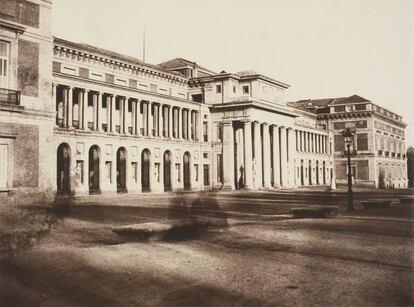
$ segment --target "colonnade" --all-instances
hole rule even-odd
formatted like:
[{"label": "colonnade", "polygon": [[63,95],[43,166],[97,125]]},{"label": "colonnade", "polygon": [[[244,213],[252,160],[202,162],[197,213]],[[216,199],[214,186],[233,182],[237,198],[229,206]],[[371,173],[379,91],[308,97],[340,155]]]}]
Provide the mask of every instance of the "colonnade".
[{"label": "colonnade", "polygon": [[322,134],[299,130],[295,130],[296,138],[296,151],[301,152],[328,154],[328,136]]},{"label": "colonnade", "polygon": [[[225,121],[223,124],[223,162],[223,188],[233,189],[236,188],[246,188],[255,189],[272,187],[294,187],[294,170],[295,166],[294,151],[296,144],[295,134],[293,128],[271,124],[265,122],[261,123],[257,121]],[[243,142],[243,146],[237,146],[238,142]]]},{"label": "colonnade", "polygon": [[56,105],[56,113],[57,111],[56,123],[59,127],[68,128],[73,128],[82,130],[125,134],[143,136],[169,138],[196,141],[200,139],[199,134],[201,129],[199,129],[200,119],[199,111],[189,108],[185,108],[156,102],[152,102],[142,99],[92,90],[61,85],[53,84],[53,100]]}]

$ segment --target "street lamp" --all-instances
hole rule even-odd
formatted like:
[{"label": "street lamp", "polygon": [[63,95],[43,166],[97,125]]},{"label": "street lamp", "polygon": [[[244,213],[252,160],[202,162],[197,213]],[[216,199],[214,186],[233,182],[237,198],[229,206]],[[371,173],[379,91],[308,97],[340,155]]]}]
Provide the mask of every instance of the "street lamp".
[{"label": "street lamp", "polygon": [[352,144],[353,145],[355,133],[355,129],[347,128],[343,131],[344,142],[345,141],[347,149],[348,171],[348,205],[347,210],[349,211],[354,211],[353,202],[352,179],[351,160],[351,152],[350,148]]}]

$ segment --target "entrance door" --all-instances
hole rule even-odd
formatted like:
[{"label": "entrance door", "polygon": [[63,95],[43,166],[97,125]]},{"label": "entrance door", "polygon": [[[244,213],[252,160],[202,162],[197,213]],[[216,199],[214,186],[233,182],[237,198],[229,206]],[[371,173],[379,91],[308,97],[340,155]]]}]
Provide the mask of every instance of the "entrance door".
[{"label": "entrance door", "polygon": [[57,189],[58,193],[69,194],[70,192],[70,147],[66,144],[62,144],[58,147],[57,154]]},{"label": "entrance door", "polygon": [[171,153],[168,151],[167,150],[164,154],[164,166],[163,170],[164,176],[164,191],[171,191]]},{"label": "entrance door", "polygon": [[184,175],[184,189],[186,190],[191,189],[191,185],[190,170],[190,155],[187,151],[184,155],[183,159]]},{"label": "entrance door", "polygon": [[100,161],[99,152],[99,148],[96,146],[92,146],[89,151],[89,191],[91,194],[98,193],[100,192],[99,171],[99,165]]},{"label": "entrance door", "polygon": [[142,192],[150,192],[150,153],[147,149],[142,152],[141,161],[141,174],[142,188]]},{"label": "entrance door", "polygon": [[117,162],[116,166],[117,176],[117,189],[118,193],[126,192],[126,155],[124,147],[117,150]]}]

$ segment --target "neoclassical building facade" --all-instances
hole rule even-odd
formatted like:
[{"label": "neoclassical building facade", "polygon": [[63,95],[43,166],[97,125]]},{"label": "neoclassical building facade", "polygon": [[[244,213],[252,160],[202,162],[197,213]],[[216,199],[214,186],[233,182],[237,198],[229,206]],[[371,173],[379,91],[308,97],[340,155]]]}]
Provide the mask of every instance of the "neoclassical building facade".
[{"label": "neoclassical building facade", "polygon": [[174,59],[156,66],[147,64],[135,59],[87,45],[75,43],[56,38],[54,42],[52,99],[56,113],[54,132],[54,150],[56,154],[56,192],[65,194],[157,192],[179,190],[225,189],[287,187],[314,184],[330,184],[332,164],[328,150],[329,132],[317,127],[316,117],[309,113],[296,111],[282,102],[283,91],[289,86],[254,72],[243,72],[236,74],[221,73],[217,74],[194,63],[183,59]]},{"label": "neoclassical building facade", "polygon": [[[51,200],[60,195],[114,194],[219,189],[279,189],[315,185],[330,185],[333,178],[343,179],[343,156],[337,147],[339,131],[336,115],[340,112],[322,113],[299,103],[285,103],[284,93],[290,85],[252,71],[244,71],[236,73],[216,72],[179,57],[154,66],[141,60],[92,46],[53,37],[51,29],[51,0],[0,0],[0,89],[0,200]],[[367,129],[375,129],[375,138],[367,137],[378,146],[374,162],[361,162],[355,174],[366,174],[361,169],[366,163],[384,166],[371,176],[367,175],[377,186],[381,186],[378,176],[397,178],[389,171],[403,166],[405,159],[404,149],[388,150],[388,141],[380,141],[398,126],[398,137],[393,131],[393,140],[398,140],[395,146],[403,146],[404,125],[399,117],[392,120],[378,113],[378,120],[368,123]],[[387,186],[403,187],[405,178],[402,171],[397,180]],[[394,164],[389,164],[388,158],[395,158]]]}]

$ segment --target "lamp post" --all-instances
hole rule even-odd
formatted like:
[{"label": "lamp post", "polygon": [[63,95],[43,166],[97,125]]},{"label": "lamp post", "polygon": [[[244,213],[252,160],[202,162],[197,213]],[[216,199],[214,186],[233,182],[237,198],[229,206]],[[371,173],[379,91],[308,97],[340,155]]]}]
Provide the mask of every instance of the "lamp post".
[{"label": "lamp post", "polygon": [[352,179],[351,158],[351,152],[350,148],[353,143],[355,134],[355,130],[354,130],[350,128],[346,128],[343,132],[344,141],[345,141],[347,149],[347,153],[348,181],[348,205],[347,210],[349,211],[354,211],[353,202]]}]

